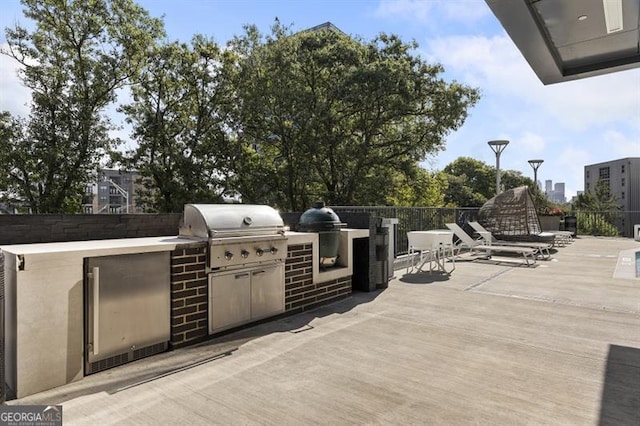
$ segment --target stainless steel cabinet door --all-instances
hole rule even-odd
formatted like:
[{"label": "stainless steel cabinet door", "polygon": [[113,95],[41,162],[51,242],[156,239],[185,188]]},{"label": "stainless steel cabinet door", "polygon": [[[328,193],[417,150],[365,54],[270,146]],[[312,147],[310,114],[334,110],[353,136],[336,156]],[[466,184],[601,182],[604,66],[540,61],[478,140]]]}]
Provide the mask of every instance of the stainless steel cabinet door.
[{"label": "stainless steel cabinet door", "polygon": [[251,287],[251,319],[255,320],[278,314],[284,312],[285,308],[284,281],[284,265],[278,265],[278,266],[262,269],[255,270],[252,274]]},{"label": "stainless steel cabinet door", "polygon": [[169,252],[158,252],[86,258],[85,265],[87,274],[86,285],[86,296],[87,356],[90,363],[154,344],[168,341],[170,337],[170,267]]},{"label": "stainless steel cabinet door", "polygon": [[210,274],[209,283],[209,295],[211,302],[209,305],[209,329],[210,333],[219,331],[248,322],[251,317],[251,275],[250,271],[234,271],[232,272]]}]

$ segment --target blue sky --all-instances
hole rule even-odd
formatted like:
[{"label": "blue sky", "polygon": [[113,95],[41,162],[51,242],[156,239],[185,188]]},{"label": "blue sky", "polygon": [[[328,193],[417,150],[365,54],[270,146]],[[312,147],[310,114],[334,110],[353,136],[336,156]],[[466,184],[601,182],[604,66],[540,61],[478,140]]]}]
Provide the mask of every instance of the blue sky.
[{"label": "blue sky", "polygon": [[[405,41],[416,40],[420,47],[416,53],[428,61],[441,63],[445,69],[444,78],[479,87],[482,97],[461,129],[447,136],[446,150],[424,161],[425,169],[439,170],[460,156],[472,157],[491,165],[495,165],[495,156],[487,144],[490,139],[507,139],[511,142],[501,156],[501,168],[517,170],[533,178],[533,172],[526,160],[537,158],[545,160],[538,172],[538,181],[565,182],[567,198],[583,189],[583,171],[585,165],[627,157],[640,157],[640,68],[592,78],[546,86],[539,81],[483,0],[171,0],[138,0],[155,17],[163,16],[169,40],[188,40],[196,33],[204,34],[223,44],[234,35],[242,33],[243,24],[255,24],[262,32],[268,32],[276,17],[296,31],[330,21],[346,33],[369,39],[382,32],[398,34]],[[29,94],[15,77],[16,65],[3,55],[0,59],[0,109],[26,116]],[[0,25],[3,29],[16,21],[25,23],[18,0],[3,0],[0,5]],[[2,31],[0,44],[7,45]]]}]

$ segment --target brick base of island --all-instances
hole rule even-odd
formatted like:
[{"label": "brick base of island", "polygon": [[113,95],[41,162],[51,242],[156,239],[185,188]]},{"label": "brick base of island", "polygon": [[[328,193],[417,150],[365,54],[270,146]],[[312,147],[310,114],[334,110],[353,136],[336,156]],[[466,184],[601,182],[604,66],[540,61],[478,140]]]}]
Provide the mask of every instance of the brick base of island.
[{"label": "brick base of island", "polygon": [[[312,233],[287,232],[288,242],[288,251],[285,266],[285,315],[302,312],[326,303],[343,298],[351,294],[352,290],[351,278],[353,274],[353,240],[357,238],[367,238],[370,231],[359,229],[342,229],[340,235],[341,241],[337,265],[323,271],[319,266],[318,234]],[[206,267],[206,242],[182,245],[171,253],[171,336],[170,345],[173,349],[198,343],[209,338],[208,331],[208,283]]]}]

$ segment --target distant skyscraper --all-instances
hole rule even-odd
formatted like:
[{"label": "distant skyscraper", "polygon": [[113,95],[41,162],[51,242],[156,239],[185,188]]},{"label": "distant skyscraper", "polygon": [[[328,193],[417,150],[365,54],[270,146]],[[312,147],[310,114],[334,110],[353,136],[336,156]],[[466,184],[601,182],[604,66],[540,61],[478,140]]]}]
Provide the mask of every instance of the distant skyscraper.
[{"label": "distant skyscraper", "polygon": [[561,203],[562,204],[566,202],[565,191],[565,183],[561,182],[559,182],[554,185],[553,197],[552,200],[557,203]]},{"label": "distant skyscraper", "polygon": [[562,204],[566,203],[565,190],[565,183],[561,182],[555,184],[554,187],[552,180],[545,180],[545,192],[546,198],[550,201],[554,203]]}]

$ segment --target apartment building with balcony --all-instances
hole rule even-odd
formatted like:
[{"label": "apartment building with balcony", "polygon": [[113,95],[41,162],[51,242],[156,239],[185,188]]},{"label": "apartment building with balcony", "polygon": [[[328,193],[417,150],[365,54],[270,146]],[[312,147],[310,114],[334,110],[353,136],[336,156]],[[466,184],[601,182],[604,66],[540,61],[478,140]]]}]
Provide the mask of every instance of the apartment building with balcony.
[{"label": "apartment building with balcony", "polygon": [[624,231],[624,235],[633,235],[633,224],[640,224],[640,157],[630,157],[589,165],[584,166],[584,186],[585,192],[592,191],[595,187],[598,180],[602,180],[608,185],[610,194],[616,197],[623,212],[621,227]]},{"label": "apartment building with balcony", "polygon": [[127,172],[114,169],[101,169],[98,173],[97,182],[87,184],[85,192],[86,194],[83,210],[84,214],[117,214],[138,213],[142,212],[142,208],[137,203],[137,194],[139,185],[135,183],[138,177],[137,172]]}]

